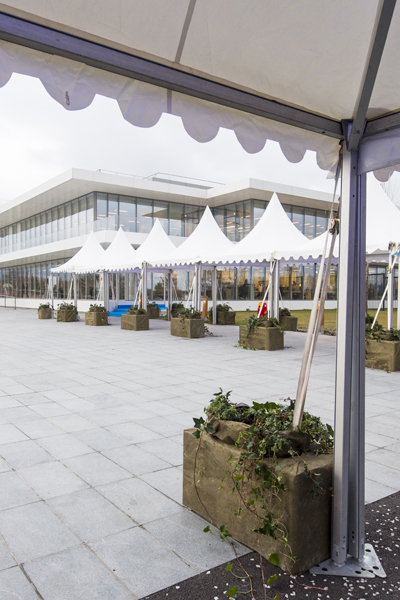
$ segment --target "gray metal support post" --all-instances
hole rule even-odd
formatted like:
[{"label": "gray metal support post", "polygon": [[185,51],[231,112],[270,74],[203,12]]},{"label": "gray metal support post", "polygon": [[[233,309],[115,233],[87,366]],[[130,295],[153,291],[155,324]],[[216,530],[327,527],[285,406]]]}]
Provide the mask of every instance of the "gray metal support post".
[{"label": "gray metal support post", "polygon": [[51,305],[53,312],[54,310],[54,292],[53,277],[53,273],[50,274],[50,279],[51,301]]},{"label": "gray metal support post", "polygon": [[217,267],[215,266],[212,271],[212,297],[213,319],[213,325],[217,324],[217,271]]},{"label": "gray metal support post", "polygon": [[197,307],[194,308],[202,313],[202,265],[203,264],[199,263],[198,268],[198,274],[197,283],[198,287],[197,300]]},{"label": "gray metal support post", "polygon": [[77,307],[77,277],[76,273],[73,273],[73,289],[74,305],[76,309]]},{"label": "gray metal support post", "polygon": [[279,320],[279,301],[280,281],[279,272],[280,262],[276,260],[275,265],[274,274],[274,291],[273,289],[274,297],[273,308],[274,312],[273,317]]},{"label": "gray metal support post", "polygon": [[389,256],[388,271],[388,285],[387,308],[388,312],[387,315],[387,328],[389,329],[393,328],[393,313],[394,291],[394,257],[391,253]]},{"label": "gray metal support post", "polygon": [[120,299],[120,275],[118,272],[116,275],[116,303],[117,307]]},{"label": "gray metal support post", "polygon": [[142,308],[147,311],[147,263],[144,261],[142,265]]},{"label": "gray metal support post", "polygon": [[173,299],[173,286],[172,271],[171,269],[168,273],[168,318],[169,322],[171,320],[171,316]]},{"label": "gray metal support post", "polygon": [[104,271],[103,272],[103,298],[104,306],[107,312],[109,309],[109,289],[108,272]]},{"label": "gray metal support post", "polygon": [[400,329],[400,262],[398,262],[398,268],[397,287],[397,329]]},{"label": "gray metal support post", "polygon": [[[270,270],[270,277],[268,295],[268,315],[271,319],[274,315],[274,282],[275,284],[274,277],[274,272],[271,273],[271,270]],[[270,264],[270,269],[271,269],[272,269],[272,265],[273,263]]]},{"label": "gray metal support post", "polygon": [[135,301],[137,295],[138,289],[138,275],[137,273],[133,273],[133,297]]},{"label": "gray metal support post", "polygon": [[359,177],[357,171],[358,153],[343,150],[343,161],[340,224],[340,251],[338,293],[337,349],[336,360],[335,444],[334,453],[332,547],[332,559],[336,565],[345,564],[348,552],[357,558],[364,555],[364,447],[363,442],[364,430],[365,378],[365,320],[364,316],[365,290],[365,175]]}]

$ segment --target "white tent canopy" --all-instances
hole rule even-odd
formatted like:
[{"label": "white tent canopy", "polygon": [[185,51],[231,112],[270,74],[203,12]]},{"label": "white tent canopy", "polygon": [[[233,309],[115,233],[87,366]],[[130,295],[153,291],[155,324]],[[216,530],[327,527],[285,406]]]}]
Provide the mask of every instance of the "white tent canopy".
[{"label": "white tent canopy", "polygon": [[170,256],[176,249],[176,247],[167,234],[161,224],[158,218],[157,218],[149,234],[144,241],[135,252],[135,259],[132,265],[132,269],[136,268],[140,268],[143,262],[147,262],[151,266],[155,260]]},{"label": "white tent canopy", "polygon": [[288,216],[282,206],[276,194],[274,193],[264,213],[259,221],[253,229],[242,240],[232,247],[230,252],[214,255],[214,261],[223,264],[237,265],[242,264],[254,264],[258,263],[269,262],[275,258],[290,257],[298,246],[304,246],[308,239],[297,229]]},{"label": "white tent canopy", "polygon": [[[387,262],[389,242],[400,243],[400,211],[389,198],[379,183],[374,176],[369,175],[367,179],[366,224],[366,248],[368,255],[368,261],[374,260],[374,256],[379,261],[383,259]],[[305,245],[296,249],[291,258],[298,260],[318,259],[322,254],[326,238],[329,234],[326,232],[309,241]],[[339,256],[339,235],[335,243],[334,254],[335,259]]]},{"label": "white tent canopy", "polygon": [[101,262],[93,265],[95,271],[102,270],[112,272],[122,272],[130,269],[130,265],[134,263],[136,259],[136,252],[128,240],[122,228],[120,227],[113,241],[107,249]]},{"label": "white tent canopy", "polygon": [[218,225],[209,207],[207,206],[204,213],[194,231],[190,235],[179,247],[174,249],[168,256],[161,256],[150,261],[153,267],[159,266],[170,267],[183,267],[196,264],[200,262],[210,265],[214,265],[216,261],[215,257],[232,252],[234,245],[225,235]]},{"label": "white tent canopy", "polygon": [[62,273],[70,273],[83,274],[95,272],[94,265],[102,264],[104,261],[105,251],[97,239],[94,233],[92,231],[85,243],[82,247],[72,258],[62,265],[61,265],[50,270],[53,274]]},{"label": "white tent canopy", "polygon": [[[201,142],[213,140],[220,127],[233,129],[241,145],[249,152],[258,152],[269,138],[278,141],[287,159],[293,162],[301,161],[307,149],[316,151],[318,164],[325,169],[331,168],[337,160],[339,139],[343,137],[340,120],[352,118],[364,76],[366,61],[382,3],[378,0],[337,0],[333,2],[309,0],[253,1],[233,0],[227,5],[215,1],[171,0],[121,0],[113,9],[107,0],[45,0],[33,3],[29,0],[6,0],[1,4],[4,15],[0,32],[1,42],[0,85],[5,85],[14,71],[40,78],[48,93],[68,110],[77,110],[89,106],[96,93],[117,99],[124,118],[135,125],[149,127],[155,125],[163,112],[180,116],[189,135]],[[400,80],[392,74],[400,58],[400,14],[397,10],[394,15],[381,61],[377,84],[373,90],[366,117],[370,120],[400,109]],[[388,145],[375,152],[377,123],[366,130],[365,143],[361,148],[361,161],[367,169],[376,169],[400,162],[399,136],[392,130],[384,134],[390,137],[390,157],[386,149]],[[61,33],[55,37],[47,28],[52,27]]]}]

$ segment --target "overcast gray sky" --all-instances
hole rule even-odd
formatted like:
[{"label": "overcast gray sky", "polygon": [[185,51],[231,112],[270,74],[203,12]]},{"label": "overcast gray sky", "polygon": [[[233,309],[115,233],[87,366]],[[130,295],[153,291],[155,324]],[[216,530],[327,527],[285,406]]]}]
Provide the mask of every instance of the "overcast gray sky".
[{"label": "overcast gray sky", "polygon": [[314,152],[308,152],[301,163],[293,164],[287,161],[277,143],[269,141],[261,152],[251,155],[243,150],[232,131],[222,129],[213,141],[201,144],[192,139],[185,131],[179,118],[164,114],[158,124],[150,129],[136,128],[123,119],[116,101],[96,95],[92,105],[82,111],[68,112],[49,96],[38,79],[14,74],[9,82],[0,89],[0,129],[1,133],[0,156],[0,203],[6,202],[47,180],[72,167],[94,170],[102,169],[141,176],[147,176],[156,172],[168,173],[225,183],[251,177],[325,191],[333,191],[333,180],[326,180],[326,173],[317,166]]}]

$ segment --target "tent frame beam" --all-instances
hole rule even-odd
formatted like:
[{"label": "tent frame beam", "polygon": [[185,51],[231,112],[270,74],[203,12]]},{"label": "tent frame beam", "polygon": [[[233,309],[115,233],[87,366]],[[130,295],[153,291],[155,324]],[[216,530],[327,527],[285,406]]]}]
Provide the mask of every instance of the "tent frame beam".
[{"label": "tent frame beam", "polygon": [[347,144],[348,150],[352,151],[357,149],[362,138],[366,123],[366,118],[375,82],[385,45],[391,22],[396,3],[396,0],[381,0],[378,10],[373,33],[366,63],[362,82],[354,113],[350,135]]}]

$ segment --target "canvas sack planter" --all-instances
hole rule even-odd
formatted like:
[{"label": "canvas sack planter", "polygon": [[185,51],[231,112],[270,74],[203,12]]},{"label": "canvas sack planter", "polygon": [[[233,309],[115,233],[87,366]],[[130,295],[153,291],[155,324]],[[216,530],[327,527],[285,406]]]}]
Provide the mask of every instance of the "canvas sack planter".
[{"label": "canvas sack planter", "polygon": [[171,320],[171,335],[180,337],[189,338],[203,338],[205,334],[204,323],[203,319],[189,319],[191,318],[183,319],[180,317],[172,317]]},{"label": "canvas sack planter", "polygon": [[240,335],[239,340],[239,344],[255,349],[271,351],[284,349],[284,333],[276,327],[257,327],[253,332],[249,333],[245,325],[240,325],[239,332]]},{"label": "canvas sack planter", "polygon": [[149,330],[149,318],[148,314],[140,314],[136,315],[128,314],[123,314],[121,317],[121,329],[124,329],[138,331],[144,331]]},{"label": "canvas sack planter", "polygon": [[218,311],[217,309],[217,324],[222,325],[235,325],[235,319],[236,313],[233,311]]},{"label": "canvas sack planter", "polygon": [[[331,498],[330,489],[332,485],[333,457],[330,453],[317,455],[308,451],[300,456],[278,459],[282,469],[281,474],[286,487],[271,506],[287,533],[288,543],[294,556],[298,559],[295,563],[287,556],[287,548],[282,542],[267,535],[257,534],[251,530],[258,527],[253,514],[244,508],[239,518],[235,513],[239,506],[239,498],[236,492],[232,492],[233,484],[228,475],[221,488],[221,483],[227,472],[239,460],[240,448],[205,433],[200,440],[193,436],[194,429],[184,430],[183,495],[183,504],[217,526],[224,524],[234,539],[257,551],[267,559],[272,553],[280,553],[280,568],[292,574],[302,573],[330,556],[331,513]],[[313,484],[303,468],[306,461],[308,470],[320,474],[319,478],[323,492],[313,499]],[[227,462],[230,456],[234,457],[230,466]],[[266,463],[271,463],[273,459],[266,458]]]},{"label": "canvas sack planter", "polygon": [[297,331],[298,318],[297,317],[287,316],[281,316],[279,320],[280,325],[287,331]]},{"label": "canvas sack planter", "polygon": [[77,313],[76,309],[58,309],[57,312],[57,322],[76,322],[77,320]]},{"label": "canvas sack planter", "polygon": [[147,310],[148,315],[149,319],[159,319],[160,314],[160,310],[158,306],[156,307],[155,307],[148,306],[146,310]]},{"label": "canvas sack planter", "polygon": [[41,319],[51,319],[52,317],[52,309],[50,308],[42,308],[38,309],[38,318]]},{"label": "canvas sack planter", "polygon": [[365,363],[368,368],[379,369],[389,371],[400,371],[400,341],[385,341],[383,338],[381,341],[366,339],[366,358]]},{"label": "canvas sack planter", "polygon": [[87,311],[89,312],[85,312],[85,325],[92,326],[107,326],[108,324],[108,312],[103,311],[101,312],[95,312]]}]

